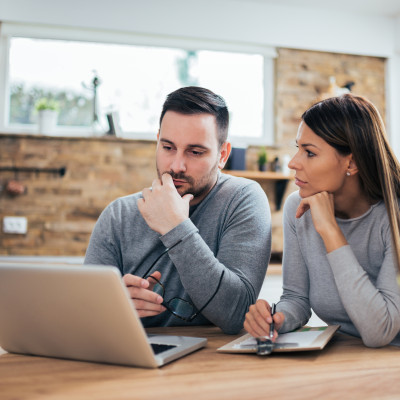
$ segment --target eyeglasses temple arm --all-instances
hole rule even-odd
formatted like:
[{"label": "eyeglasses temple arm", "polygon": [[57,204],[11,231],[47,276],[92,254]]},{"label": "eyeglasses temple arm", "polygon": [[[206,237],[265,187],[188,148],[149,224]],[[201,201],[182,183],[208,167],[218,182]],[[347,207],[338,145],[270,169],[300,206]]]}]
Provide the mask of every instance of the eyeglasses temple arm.
[{"label": "eyeglasses temple arm", "polygon": [[166,248],[155,260],[148,269],[148,270],[142,275],[144,279],[145,278],[162,256],[170,250],[179,244],[183,240],[179,240],[179,241],[170,247]]},{"label": "eyeglasses temple arm", "polygon": [[223,276],[224,276],[225,271],[223,270],[219,280],[219,282],[215,291],[211,297],[206,303],[205,305],[198,310],[195,314],[190,317],[190,320],[192,320],[205,309],[208,305],[213,299],[217,293],[221,285]]}]

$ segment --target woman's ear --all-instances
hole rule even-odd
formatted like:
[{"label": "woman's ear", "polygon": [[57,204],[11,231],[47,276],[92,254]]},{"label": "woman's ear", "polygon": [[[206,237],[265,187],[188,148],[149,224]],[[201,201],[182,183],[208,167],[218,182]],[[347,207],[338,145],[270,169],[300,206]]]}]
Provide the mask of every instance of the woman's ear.
[{"label": "woman's ear", "polygon": [[351,154],[347,157],[349,157],[348,162],[348,167],[347,172],[351,174],[349,175],[354,175],[358,173],[358,168],[353,157],[353,154]]}]

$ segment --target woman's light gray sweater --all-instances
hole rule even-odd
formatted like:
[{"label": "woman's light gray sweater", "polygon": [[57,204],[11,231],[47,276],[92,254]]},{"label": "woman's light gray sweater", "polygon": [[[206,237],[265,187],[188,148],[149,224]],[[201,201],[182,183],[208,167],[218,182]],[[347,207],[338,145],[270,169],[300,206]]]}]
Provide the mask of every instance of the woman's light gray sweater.
[{"label": "woman's light gray sweater", "polygon": [[400,290],[396,280],[397,268],[394,255],[389,220],[383,200],[374,205],[362,216],[349,220],[336,218],[338,224],[349,244],[327,254],[321,237],[316,231],[313,224],[310,209],[299,219],[295,218],[296,210],[301,200],[300,195],[296,192],[289,196],[284,206],[284,246],[283,269],[283,294],[276,310],[285,313],[285,322],[279,332],[286,332],[306,324],[311,315],[310,307],[326,324],[340,324],[342,332],[361,337],[365,345],[373,347],[383,346],[390,343],[400,345]]}]

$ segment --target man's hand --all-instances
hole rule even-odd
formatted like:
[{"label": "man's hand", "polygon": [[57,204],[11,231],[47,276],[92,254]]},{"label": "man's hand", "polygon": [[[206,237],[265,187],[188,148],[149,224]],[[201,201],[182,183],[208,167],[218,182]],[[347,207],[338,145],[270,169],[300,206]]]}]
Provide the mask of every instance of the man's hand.
[{"label": "man's hand", "polygon": [[[129,292],[135,307],[140,317],[145,317],[158,315],[166,310],[161,304],[163,301],[163,297],[152,291],[154,284],[151,279],[144,279],[131,274],[123,275],[123,280]],[[159,280],[161,277],[161,273],[157,271],[151,275]]]},{"label": "man's hand", "polygon": [[137,203],[139,211],[151,229],[163,235],[164,235],[189,217],[189,203],[192,199],[194,195],[188,194],[181,197],[175,187],[172,178],[168,173],[162,174],[162,180],[157,179],[153,181],[152,188],[145,188],[142,192],[143,198],[139,199]]}]

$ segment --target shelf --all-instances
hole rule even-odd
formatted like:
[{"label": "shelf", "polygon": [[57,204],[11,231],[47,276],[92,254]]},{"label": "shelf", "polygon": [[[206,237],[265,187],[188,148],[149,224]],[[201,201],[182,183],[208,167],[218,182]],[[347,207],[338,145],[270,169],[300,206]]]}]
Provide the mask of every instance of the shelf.
[{"label": "shelf", "polygon": [[237,170],[223,170],[224,173],[240,177],[256,180],[294,180],[294,175],[287,175],[280,172],[264,171],[266,172],[260,171]]}]

